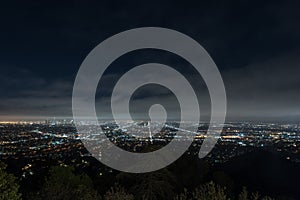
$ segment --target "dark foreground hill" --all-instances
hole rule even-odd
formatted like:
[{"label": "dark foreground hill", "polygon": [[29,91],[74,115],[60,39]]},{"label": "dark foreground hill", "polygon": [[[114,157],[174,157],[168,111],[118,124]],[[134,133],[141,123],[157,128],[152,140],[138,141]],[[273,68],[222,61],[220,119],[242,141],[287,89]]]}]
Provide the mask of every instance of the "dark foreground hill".
[{"label": "dark foreground hill", "polygon": [[300,191],[299,187],[300,175],[300,164],[298,163],[292,162],[280,153],[262,150],[258,150],[250,153],[245,154],[241,156],[237,157],[221,166],[217,167],[218,168],[226,173],[239,185],[243,185],[253,191],[258,191],[275,196],[280,196],[282,195],[292,197],[295,199],[300,199]]}]

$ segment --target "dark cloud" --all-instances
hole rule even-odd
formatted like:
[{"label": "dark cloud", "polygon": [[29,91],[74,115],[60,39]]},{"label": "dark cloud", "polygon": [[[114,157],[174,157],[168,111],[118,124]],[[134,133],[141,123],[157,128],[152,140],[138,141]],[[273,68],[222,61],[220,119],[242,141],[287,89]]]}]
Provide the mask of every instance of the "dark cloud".
[{"label": "dark cloud", "polygon": [[300,60],[299,55],[300,51],[287,53],[287,54],[257,63],[250,64],[242,68],[229,70],[224,73],[224,80],[227,87],[227,92],[229,103],[229,116],[233,117],[254,118],[258,118],[261,120],[268,120],[268,118],[291,120],[298,121],[300,114],[300,93],[299,95],[300,87],[300,81],[299,77],[300,69]]},{"label": "dark cloud", "polygon": [[[299,77],[300,29],[299,24],[300,20],[299,3],[295,1],[195,1],[191,2],[169,1],[121,1],[117,2],[109,1],[81,1],[10,1],[2,2],[0,10],[1,29],[0,34],[0,66],[1,70],[0,79],[0,115],[5,119],[21,116],[33,117],[56,116],[71,116],[71,101],[72,85],[80,65],[82,61],[92,48],[108,37],[117,33],[128,29],[146,26],[156,26],[174,29],[189,35],[203,45],[215,61],[223,76],[228,97],[228,120],[298,120],[300,115],[299,99],[300,81]],[[104,76],[105,87],[97,95],[97,105],[104,107],[109,104],[110,91],[118,77],[132,65],[136,65],[153,60],[173,66],[180,70],[191,67],[170,55],[148,52],[128,55],[116,62],[113,69]],[[202,82],[198,76],[194,76],[192,71],[186,70],[186,76],[195,84],[202,83],[196,87],[198,96],[204,105],[204,114],[209,116],[209,100]],[[149,94],[149,98],[141,91],[136,102],[142,106],[141,99],[151,102],[154,98]],[[162,91],[167,99],[171,98]]]}]

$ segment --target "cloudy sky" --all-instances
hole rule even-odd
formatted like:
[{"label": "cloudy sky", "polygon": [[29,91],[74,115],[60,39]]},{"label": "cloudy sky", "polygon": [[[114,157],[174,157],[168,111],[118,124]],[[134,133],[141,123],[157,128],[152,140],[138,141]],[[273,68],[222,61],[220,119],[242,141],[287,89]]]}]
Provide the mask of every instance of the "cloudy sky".
[{"label": "cloudy sky", "polygon": [[[295,1],[201,1],[188,2],[166,1],[122,1],[118,2],[114,1],[13,1],[1,2],[0,11],[1,28],[0,35],[0,70],[0,120],[7,120],[37,118],[43,118],[55,116],[72,116],[72,89],[76,74],[83,60],[94,47],[107,38],[115,34],[129,29],[148,26],[170,28],[181,32],[193,38],[205,48],[217,64],[223,78],[226,89],[228,101],[228,110],[227,121],[255,120],[266,121],[300,121],[300,4]],[[113,86],[121,75],[134,66],[150,62],[156,62],[170,65],[184,74],[192,83],[195,87],[205,115],[209,115],[209,99],[201,77],[196,75],[190,65],[176,56],[166,52],[150,50],[128,53],[112,64],[102,79],[103,83],[96,96],[99,115],[109,115],[109,100]],[[153,88],[141,88],[136,92],[131,105],[133,109],[149,105],[153,102],[163,101],[170,110],[177,105],[176,100],[168,90],[162,87],[154,89]]]}]

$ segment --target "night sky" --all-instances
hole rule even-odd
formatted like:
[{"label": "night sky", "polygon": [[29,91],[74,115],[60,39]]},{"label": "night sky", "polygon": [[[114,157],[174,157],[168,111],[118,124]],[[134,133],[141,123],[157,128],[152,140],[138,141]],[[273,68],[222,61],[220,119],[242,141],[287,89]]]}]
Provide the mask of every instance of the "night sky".
[{"label": "night sky", "polygon": [[[300,121],[300,4],[295,1],[197,1],[193,2],[183,1],[126,1],[45,1],[11,1],[1,2],[0,11],[1,28],[0,39],[1,50],[0,55],[0,120],[31,119],[43,119],[47,117],[60,116],[66,117],[72,115],[72,89],[76,74],[83,60],[94,47],[107,38],[115,34],[129,29],[141,27],[162,27],[177,30],[193,38],[205,48],[214,60],[222,75],[226,89],[228,101],[227,121],[241,121],[245,120],[264,121]],[[198,98],[206,98],[205,87],[190,68],[187,63],[166,52],[147,50],[130,53],[112,64],[104,77],[105,81],[103,89],[97,93],[97,107],[105,107],[110,94],[109,89],[113,87],[114,81],[134,65],[150,62],[160,62],[173,66],[184,73],[195,84],[199,81]],[[156,97],[164,96],[168,99],[172,99],[164,88],[157,89],[152,95],[145,88],[136,94],[137,99],[144,99],[146,103]],[[204,105],[208,100],[203,100]]]}]

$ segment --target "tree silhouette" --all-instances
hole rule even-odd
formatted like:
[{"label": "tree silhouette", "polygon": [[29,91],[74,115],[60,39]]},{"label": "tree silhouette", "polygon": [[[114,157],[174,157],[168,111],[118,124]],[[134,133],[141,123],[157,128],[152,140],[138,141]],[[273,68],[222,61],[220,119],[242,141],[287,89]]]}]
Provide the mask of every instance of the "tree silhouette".
[{"label": "tree silhouette", "polygon": [[[197,187],[192,194],[192,195],[185,189],[184,188],[184,192],[178,195],[173,199],[175,200],[225,200],[229,200],[232,198],[228,198],[226,192],[225,187],[220,186],[214,183],[214,182],[211,182],[204,184]],[[261,195],[257,192],[253,192],[250,196],[248,191],[246,187],[243,187],[242,191],[237,195],[237,198],[233,197],[233,199],[242,200],[274,200],[274,199],[268,196],[261,197]]]},{"label": "tree silhouette", "polygon": [[5,168],[6,170],[6,165],[5,165],[2,163],[0,163],[0,200],[17,200],[21,199],[21,195],[18,190],[19,190],[19,186],[16,182],[16,178],[11,174],[6,173]]},{"label": "tree silhouette", "polygon": [[110,187],[112,188],[108,191],[106,193],[104,196],[104,200],[133,200],[134,198],[135,197],[131,194],[128,194],[124,188],[117,184],[113,187]]},{"label": "tree silhouette", "polygon": [[238,196],[238,200],[260,200],[258,199],[265,200],[274,200],[274,199],[268,196],[263,196],[265,197],[260,198],[260,196],[258,192],[255,192],[250,195],[249,194],[246,187],[243,187],[243,188],[239,195]]},{"label": "tree silhouette", "polygon": [[188,195],[189,197],[187,189],[184,189],[183,193],[181,193],[176,196],[175,196],[174,200],[188,200],[188,198],[189,200]]},{"label": "tree silhouette", "polygon": [[164,169],[153,172],[141,174],[138,174],[120,173],[117,178],[121,184],[125,186],[134,194],[136,200],[137,199],[149,199],[153,200],[160,199],[171,199],[175,196],[174,189],[174,185],[178,184],[177,183],[176,180],[174,176],[171,172],[166,169]]},{"label": "tree silhouette", "polygon": [[243,188],[239,195],[238,196],[238,200],[248,200],[248,192],[246,188],[247,187],[243,187]]},{"label": "tree silhouette", "polygon": [[193,193],[193,198],[199,200],[227,200],[227,197],[225,192],[225,188],[222,187],[212,182],[211,182],[198,186]]},{"label": "tree silhouette", "polygon": [[212,179],[214,183],[223,187],[226,187],[226,191],[229,193],[231,193],[233,191],[234,187],[234,182],[229,175],[228,175],[222,171],[217,171],[213,173],[213,175]]},{"label": "tree silhouette", "polygon": [[101,198],[93,188],[92,182],[90,178],[85,174],[74,175],[74,167],[65,167],[55,166],[50,169],[49,178],[47,178],[41,190],[33,199],[40,200],[95,200]]}]

